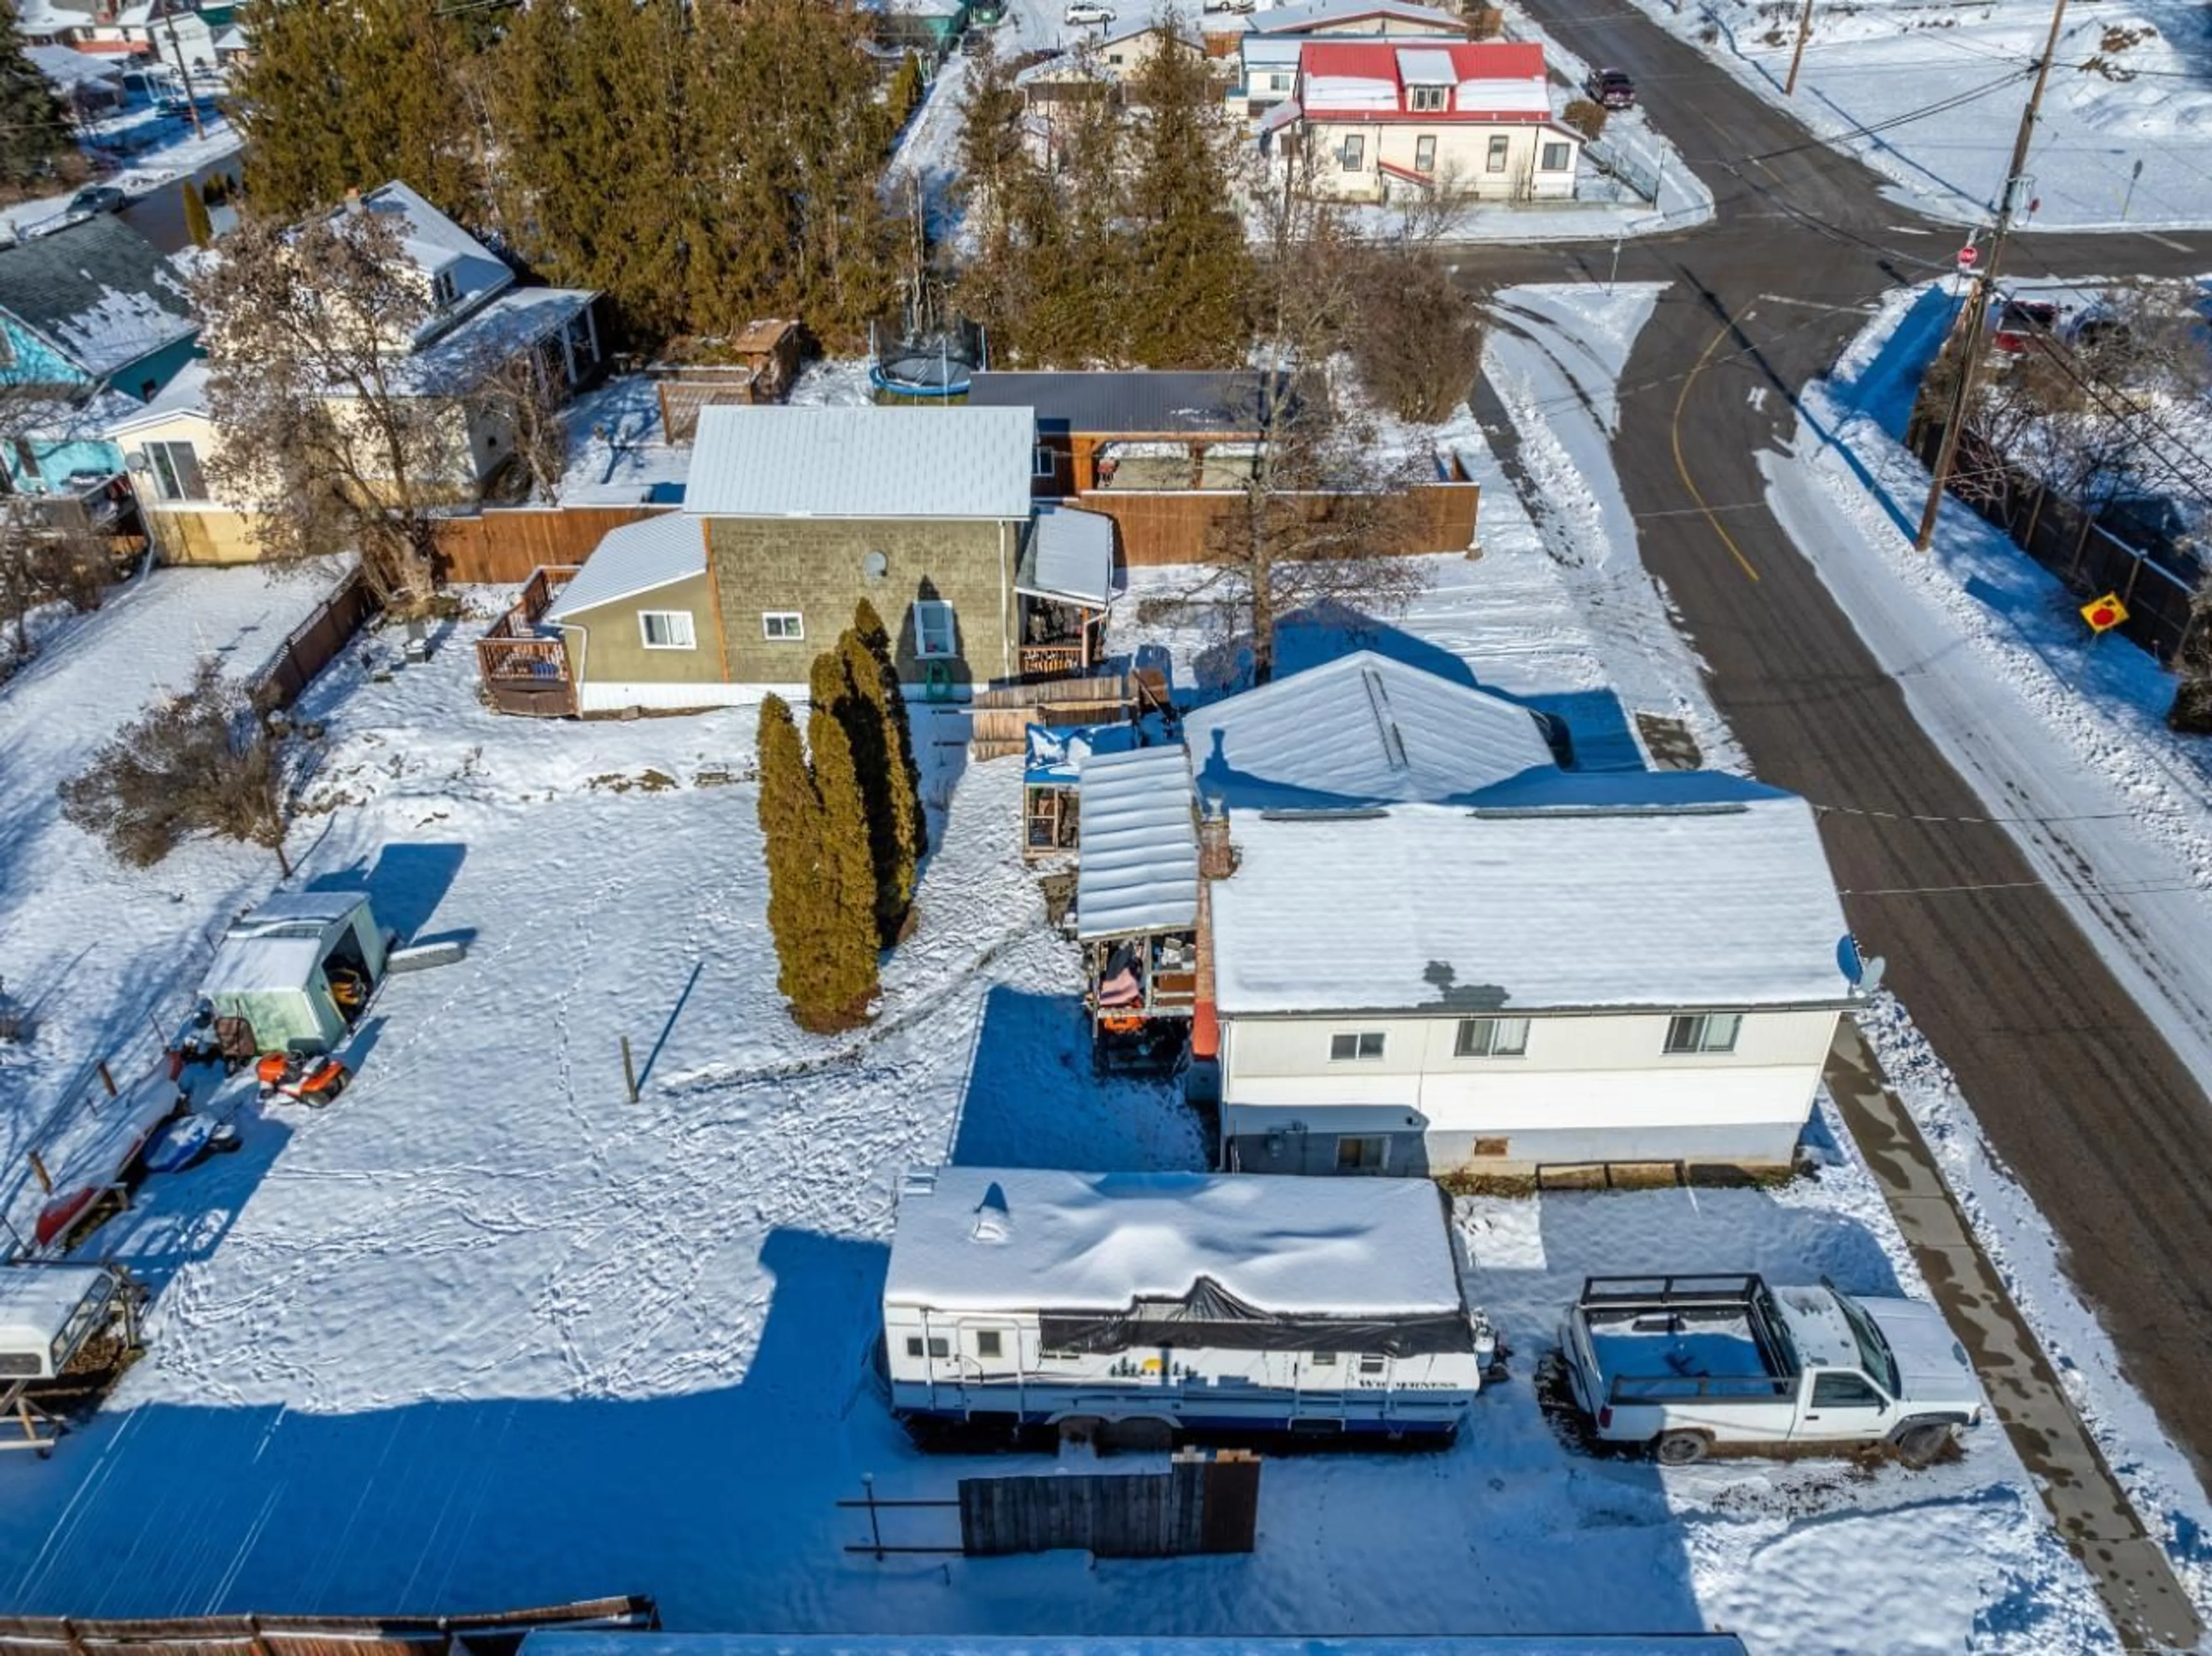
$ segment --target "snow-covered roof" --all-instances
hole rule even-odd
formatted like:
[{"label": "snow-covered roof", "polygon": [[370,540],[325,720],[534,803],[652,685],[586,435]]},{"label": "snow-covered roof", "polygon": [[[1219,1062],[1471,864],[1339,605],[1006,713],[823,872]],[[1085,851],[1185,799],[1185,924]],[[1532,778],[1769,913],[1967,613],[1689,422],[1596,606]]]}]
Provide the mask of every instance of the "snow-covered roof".
[{"label": "snow-covered roof", "polygon": [[1074,785],[1091,756],[1130,752],[1137,746],[1140,728],[1133,723],[1073,726],[1026,725],[1024,781],[1028,783]]},{"label": "snow-covered roof", "polygon": [[1033,411],[1019,408],[833,406],[811,407],[709,405],[701,411],[685,502],[686,510],[706,516],[1026,520],[1030,514],[1033,445]]},{"label": "snow-covered roof", "polygon": [[1472,1012],[1611,1008],[1717,1008],[1840,1002],[1850,989],[1837,958],[1846,926],[1810,806],[1797,797],[1717,772],[1529,776],[1487,790],[1474,805],[1404,804],[1352,813],[1231,812],[1231,831],[1239,864],[1212,892],[1215,989],[1224,1014],[1334,1011]]},{"label": "snow-covered roof", "polygon": [[[1395,111],[1407,119],[1481,122],[1541,119],[1551,113],[1542,49],[1535,45],[1498,42],[1438,44],[1416,47],[1385,41],[1346,41],[1323,37],[1306,40],[1300,56],[1300,99],[1311,119],[1325,119],[1332,113],[1370,115]],[[1406,87],[1452,87],[1449,109],[1415,111],[1407,107]]]},{"label": "snow-covered roof", "polygon": [[531,1632],[525,1641],[526,1656],[1745,1656],[1745,1646],[1732,1634],[1670,1635],[1657,1642],[1627,1636],[1498,1633],[1485,1635],[1317,1638],[1281,1635],[1188,1636],[929,1634],[895,1635],[797,1635],[603,1632],[549,1630]]},{"label": "snow-covered roof", "polygon": [[1181,745],[1168,745],[1125,753],[1093,755],[1084,768],[1080,787],[1081,827],[1076,900],[1079,938],[1091,940],[1189,928],[1196,924],[1198,897],[1197,844],[1188,758]]},{"label": "snow-covered roof", "polygon": [[241,53],[252,51],[252,39],[249,32],[242,26],[234,23],[216,33],[213,40],[213,48],[220,52]]},{"label": "snow-covered roof", "polygon": [[182,416],[209,417],[208,390],[210,368],[205,358],[197,356],[178,371],[154,398],[143,404],[129,399],[129,405],[104,427],[106,435],[118,437],[141,428],[161,423]]},{"label": "snow-covered roof", "polygon": [[173,266],[157,249],[114,215],[100,215],[15,247],[0,247],[0,307],[90,375],[99,378],[113,373],[197,332],[185,284]]},{"label": "snow-covered roof", "polygon": [[1016,591],[1052,599],[1065,600],[1096,608],[1105,608],[1113,594],[1114,520],[1102,514],[1070,507],[1040,506],[1024,545],[1015,575]]},{"label": "snow-covered roof", "polygon": [[424,322],[416,337],[425,343],[515,283],[514,272],[486,246],[405,183],[393,180],[330,210],[332,218],[356,209],[383,217],[392,223],[402,253],[428,278],[443,272],[450,279],[452,297]]},{"label": "snow-covered roof", "polygon": [[1304,1179],[1251,1174],[1107,1173],[947,1166],[909,1180],[898,1204],[884,1292],[886,1303],[944,1310],[1126,1311],[1138,1300],[1182,1298],[1204,1276],[1255,1308],[1283,1314],[1369,1316],[1454,1313],[1463,1305],[1442,1196],[1428,1181]]},{"label": "snow-covered roof", "polygon": [[111,58],[94,56],[64,46],[46,45],[26,47],[26,55],[50,82],[65,92],[88,82],[119,85],[126,65]]},{"label": "snow-covered roof", "polygon": [[557,624],[580,612],[702,574],[706,568],[705,536],[699,521],[684,513],[672,511],[611,529],[601,539],[580,571],[544,612],[544,619]]},{"label": "snow-covered roof", "polygon": [[1200,794],[1238,807],[1339,807],[1390,801],[1440,801],[1468,799],[1486,788],[1529,771],[1550,774],[1555,758],[1534,714],[1505,699],[1376,653],[1363,649],[1200,709],[1185,716],[1183,730]]},{"label": "snow-covered roof", "polygon": [[88,1297],[104,1290],[109,1274],[100,1266],[39,1265],[0,1266],[0,1349],[12,1353],[46,1352],[67,1329],[76,1309]]},{"label": "snow-covered roof", "polygon": [[[1107,435],[1252,432],[1259,429],[1264,381],[1254,371],[978,372],[972,376],[969,406],[1021,407],[1032,411],[1038,431]],[[1279,381],[1288,397],[1287,374]]]},{"label": "snow-covered roof", "polygon": [[1322,28],[1339,27],[1347,22],[1374,20],[1379,35],[1390,22],[1447,37],[1465,37],[1465,21],[1437,9],[1405,0],[1313,0],[1312,3],[1279,7],[1255,15],[1251,26],[1255,32],[1273,34],[1299,33]]},{"label": "snow-covered roof", "polygon": [[590,306],[596,295],[590,290],[545,287],[508,288],[422,346],[407,365],[417,390],[459,393],[471,388],[494,369],[531,345],[556,335]]},{"label": "snow-covered roof", "polygon": [[203,993],[209,995],[295,989],[307,985],[324,955],[327,941],[369,903],[367,894],[356,892],[309,892],[276,894],[230,926],[215,953],[203,983]]}]

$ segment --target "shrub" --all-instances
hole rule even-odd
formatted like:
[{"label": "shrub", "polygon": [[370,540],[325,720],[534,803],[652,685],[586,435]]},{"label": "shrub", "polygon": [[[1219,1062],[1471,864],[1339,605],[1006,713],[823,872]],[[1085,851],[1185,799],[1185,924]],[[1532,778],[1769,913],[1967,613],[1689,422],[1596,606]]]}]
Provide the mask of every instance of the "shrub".
[{"label": "shrub", "polygon": [[1481,371],[1482,315],[1435,254],[1423,249],[1400,247],[1368,253],[1358,283],[1356,315],[1347,344],[1369,396],[1403,420],[1431,423],[1447,419]]},{"label": "shrub", "polygon": [[283,830],[281,780],[275,748],[240,686],[224,677],[217,661],[203,661],[188,691],[157,701],[101,747],[84,770],[58,787],[64,819],[101,840],[118,860],[137,868],[157,864],[186,837],[203,833],[275,846]]},{"label": "shrub", "polygon": [[1581,134],[1587,140],[1595,140],[1601,137],[1607,123],[1607,112],[1601,105],[1587,99],[1574,99],[1565,106],[1561,117],[1564,123]]}]

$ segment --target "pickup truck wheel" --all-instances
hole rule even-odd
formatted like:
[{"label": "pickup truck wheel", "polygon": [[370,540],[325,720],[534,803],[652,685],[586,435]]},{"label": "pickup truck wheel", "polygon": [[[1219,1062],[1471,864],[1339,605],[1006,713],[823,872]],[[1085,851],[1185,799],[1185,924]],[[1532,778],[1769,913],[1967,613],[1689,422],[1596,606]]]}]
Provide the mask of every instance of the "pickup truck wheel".
[{"label": "pickup truck wheel", "polygon": [[1658,1438],[1654,1446],[1655,1457],[1660,1464],[1671,1466],[1685,1466],[1704,1460],[1711,1448],[1711,1441],[1704,1434],[1692,1431],[1668,1432]]},{"label": "pickup truck wheel", "polygon": [[1893,1443],[1899,1460],[1906,1466],[1917,1470],[1925,1468],[1935,1461],[1952,1440],[1952,1428],[1940,1423],[1928,1423],[1908,1428],[1896,1437]]}]

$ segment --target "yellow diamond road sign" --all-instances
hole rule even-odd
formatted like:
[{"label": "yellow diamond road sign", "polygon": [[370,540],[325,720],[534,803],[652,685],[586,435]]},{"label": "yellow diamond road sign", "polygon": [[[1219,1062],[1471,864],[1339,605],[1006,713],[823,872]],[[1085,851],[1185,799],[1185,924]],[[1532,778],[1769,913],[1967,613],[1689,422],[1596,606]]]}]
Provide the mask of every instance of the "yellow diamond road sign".
[{"label": "yellow diamond road sign", "polygon": [[2108,593],[2081,606],[2080,612],[2094,632],[2101,634],[2124,623],[2128,618],[2128,610],[2116,594]]}]

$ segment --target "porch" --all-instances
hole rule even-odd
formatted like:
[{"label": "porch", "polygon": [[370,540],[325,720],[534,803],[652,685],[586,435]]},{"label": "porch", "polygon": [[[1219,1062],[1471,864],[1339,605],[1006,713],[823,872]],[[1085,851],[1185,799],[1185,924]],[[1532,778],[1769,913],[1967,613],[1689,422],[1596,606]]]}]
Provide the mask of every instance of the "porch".
[{"label": "porch", "polygon": [[1104,630],[1114,585],[1115,524],[1109,517],[1074,508],[1042,505],[1037,510],[1023,543],[1014,583],[1018,603],[1018,667],[1023,680],[1078,677],[1093,672],[1103,661]]},{"label": "porch", "polygon": [[564,638],[539,624],[554,600],[579,573],[578,566],[540,566],[533,570],[514,606],[500,617],[477,645],[480,678],[487,701],[499,712],[536,717],[574,716],[579,708]]}]

